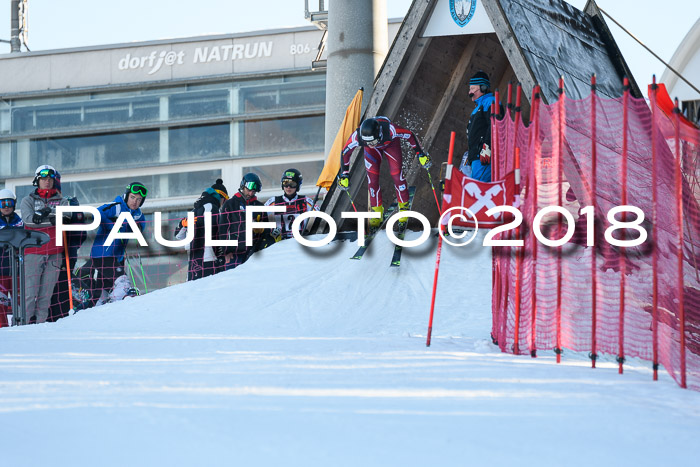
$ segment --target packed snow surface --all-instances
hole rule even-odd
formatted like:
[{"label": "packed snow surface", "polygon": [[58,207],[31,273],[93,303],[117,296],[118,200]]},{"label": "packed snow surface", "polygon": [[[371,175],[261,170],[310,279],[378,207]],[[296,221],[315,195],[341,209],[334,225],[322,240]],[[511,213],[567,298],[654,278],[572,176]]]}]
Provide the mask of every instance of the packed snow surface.
[{"label": "packed snow surface", "polygon": [[0,465],[7,466],[424,466],[429,465],[646,466],[696,464],[700,432],[700,393],[680,389],[663,370],[653,383],[650,363],[631,359],[620,376],[612,356],[603,357],[594,370],[585,354],[566,351],[559,366],[550,352],[534,358],[502,354],[491,342],[490,251],[476,242],[466,248],[443,247],[431,348],[425,345],[435,264],[436,239],[419,248],[405,250],[401,268],[389,268],[393,244],[381,233],[361,262],[348,259],[358,246],[348,240],[312,250],[288,239],[257,255],[238,269],[79,313],[55,323],[0,329]]}]

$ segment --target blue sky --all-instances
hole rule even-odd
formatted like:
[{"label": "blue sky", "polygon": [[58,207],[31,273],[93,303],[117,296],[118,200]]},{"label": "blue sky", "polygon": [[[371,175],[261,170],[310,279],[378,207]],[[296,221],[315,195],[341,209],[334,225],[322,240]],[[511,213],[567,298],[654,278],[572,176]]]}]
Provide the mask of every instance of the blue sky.
[{"label": "blue sky", "polygon": [[[257,3],[265,7],[257,10],[251,7],[251,3],[238,0],[206,0],[195,2],[180,0],[73,0],[69,2],[50,0],[29,0],[29,47],[33,50],[42,50],[174,38],[223,33],[233,33],[291,26],[302,26],[310,24],[304,19],[304,0],[269,0]],[[696,1],[686,0],[599,0],[598,5],[609,13],[665,60],[669,61],[682,39],[698,18],[699,12]],[[640,85],[650,81],[653,73],[660,77],[664,70],[663,65],[609,21],[607,21],[625,57]],[[410,7],[411,0],[387,0],[388,17],[402,17]],[[9,7],[0,8],[0,39],[9,39],[10,29]],[[571,4],[580,9],[585,6],[587,0],[568,0]],[[0,53],[9,53],[9,45],[0,44]],[[310,9],[318,5],[318,0],[309,0]]]}]

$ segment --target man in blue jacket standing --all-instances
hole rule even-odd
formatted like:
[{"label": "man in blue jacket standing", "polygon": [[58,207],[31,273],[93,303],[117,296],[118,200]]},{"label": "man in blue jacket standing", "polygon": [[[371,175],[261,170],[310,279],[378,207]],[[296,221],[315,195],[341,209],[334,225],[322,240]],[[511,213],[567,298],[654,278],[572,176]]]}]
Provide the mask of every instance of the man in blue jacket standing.
[{"label": "man in blue jacket standing", "polygon": [[469,96],[476,104],[470,116],[467,127],[468,149],[464,154],[460,166],[460,170],[469,177],[484,182],[491,182],[491,106],[495,99],[490,90],[490,83],[488,75],[482,71],[478,71],[469,81]]},{"label": "man in blue jacket standing", "polygon": [[[103,290],[109,291],[113,287],[115,279],[124,274],[125,249],[128,239],[115,239],[110,246],[104,244],[117,219],[122,212],[129,212],[141,231],[145,228],[145,218],[140,208],[143,204],[149,191],[142,183],[134,182],[127,186],[124,195],[115,197],[114,202],[103,205],[98,208],[101,219],[91,251],[91,261],[90,276],[91,282],[90,303],[92,307],[99,299]],[[130,232],[130,227],[125,221],[119,229],[122,232]]]}]

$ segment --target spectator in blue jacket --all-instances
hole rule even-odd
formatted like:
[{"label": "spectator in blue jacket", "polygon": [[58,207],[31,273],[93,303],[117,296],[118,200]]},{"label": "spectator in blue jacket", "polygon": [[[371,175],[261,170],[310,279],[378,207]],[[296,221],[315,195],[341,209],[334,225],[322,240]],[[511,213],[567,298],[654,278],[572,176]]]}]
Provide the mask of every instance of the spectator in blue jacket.
[{"label": "spectator in blue jacket", "polygon": [[494,96],[490,89],[490,83],[488,75],[484,71],[479,71],[469,79],[469,97],[474,101],[475,106],[469,118],[467,126],[468,149],[464,154],[459,169],[468,177],[484,182],[491,182],[491,106],[495,100]]},{"label": "spectator in blue jacket", "polygon": [[[90,302],[92,307],[99,299],[103,290],[109,291],[113,286],[115,279],[124,274],[125,249],[128,240],[122,239],[115,239],[110,246],[104,244],[117,219],[122,212],[129,212],[142,232],[145,226],[145,217],[140,209],[146,198],[149,190],[141,183],[135,181],[127,186],[124,194],[115,198],[114,202],[103,205],[98,208],[101,219],[91,251],[90,277],[91,281]],[[131,232],[128,222],[124,222],[118,231],[123,232]]]},{"label": "spectator in blue jacket", "polygon": [[[0,328],[8,325],[7,315],[10,311],[10,300],[7,294],[11,288],[11,274],[12,274],[9,249],[0,249]],[[15,212],[16,206],[16,196],[10,189],[2,189],[0,192],[0,230],[7,228],[24,228],[24,224],[20,216]]]}]

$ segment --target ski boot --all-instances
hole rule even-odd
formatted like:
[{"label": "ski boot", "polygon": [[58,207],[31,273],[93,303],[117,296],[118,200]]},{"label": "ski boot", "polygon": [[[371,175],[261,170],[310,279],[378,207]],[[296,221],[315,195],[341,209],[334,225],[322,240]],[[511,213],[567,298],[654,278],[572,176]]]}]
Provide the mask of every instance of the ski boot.
[{"label": "ski boot", "polygon": [[383,222],[384,210],[383,206],[379,205],[381,206],[371,207],[372,211],[380,213],[380,218],[369,218],[369,235],[373,235],[379,228]]},{"label": "ski boot", "polygon": [[[394,230],[397,232],[401,232],[406,229],[408,217],[401,217],[394,225]],[[402,202],[398,203],[398,212],[409,210],[409,201],[405,201],[407,202]]]}]

